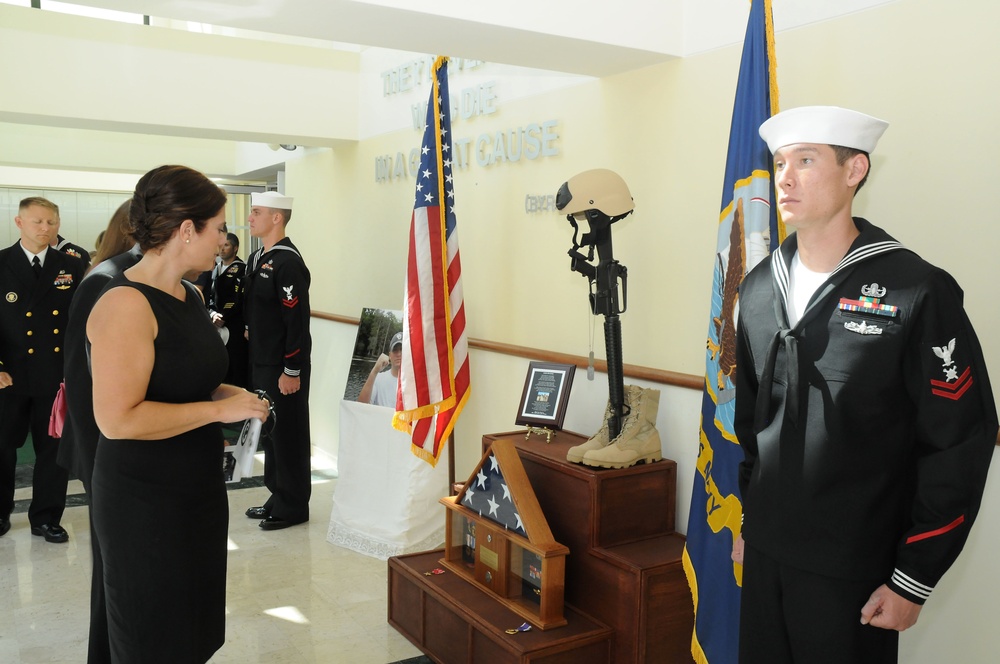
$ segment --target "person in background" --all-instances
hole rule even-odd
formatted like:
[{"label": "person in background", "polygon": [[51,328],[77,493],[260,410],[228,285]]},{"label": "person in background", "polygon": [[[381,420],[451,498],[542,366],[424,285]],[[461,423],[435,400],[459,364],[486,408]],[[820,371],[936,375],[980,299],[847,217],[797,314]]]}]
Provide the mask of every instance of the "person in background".
[{"label": "person in background", "polygon": [[263,530],[277,530],[308,521],[311,490],[311,443],[309,417],[310,356],[311,352],[309,291],[310,274],[299,252],[286,235],[286,226],[290,219],[293,199],[274,192],[251,193],[250,234],[260,239],[263,246],[251,256],[248,262],[244,307],[249,344],[251,386],[275,396],[275,423],[270,442],[265,448],[265,484],[272,494],[263,505],[248,508],[246,517],[260,520],[259,525]]},{"label": "person in background", "polygon": [[[58,205],[51,203],[54,207],[56,219],[56,232],[51,241],[51,245],[55,250],[79,259],[84,263],[85,273],[91,264],[91,256],[89,252],[78,245],[74,244],[62,237],[59,233],[61,225],[61,220]],[[44,201],[45,199],[39,199]]]},{"label": "person in background", "polygon": [[102,231],[100,242],[91,264],[91,270],[102,262],[125,252],[132,248],[135,244],[130,234],[128,217],[130,201],[126,200],[114,212],[105,231]]},{"label": "person in background", "polygon": [[221,383],[228,365],[225,349],[196,289],[181,279],[186,272],[209,269],[223,240],[225,193],[201,173],[183,166],[161,166],[140,177],[130,205],[131,232],[143,253],[140,261],[110,281],[92,310],[86,324],[93,380],[94,414],[100,432],[91,485],[94,526],[101,545],[111,662],[206,662],[225,642],[225,595],[228,528],[228,504],[222,471],[223,439],[220,423],[268,417],[268,402],[248,391]]},{"label": "person in background", "polygon": [[53,203],[37,196],[21,200],[15,222],[20,232],[20,241],[0,252],[0,354],[0,537],[10,529],[10,517],[14,504],[14,484],[18,448],[24,445],[30,431],[35,454],[32,483],[32,497],[28,512],[31,533],[53,543],[66,543],[70,535],[60,524],[65,506],[68,474],[57,462],[58,440],[49,435],[49,421],[53,404],[63,378],[63,347],[68,311],[84,272],[84,262],[50,248],[58,228],[58,209]]},{"label": "person in background", "polygon": [[229,368],[225,383],[244,387],[248,387],[248,344],[245,334],[246,325],[243,314],[243,294],[246,264],[237,256],[240,244],[238,236],[229,232],[219,254],[220,261],[215,268],[211,282],[211,295],[208,300],[210,312],[213,322],[220,329],[225,328],[227,332],[224,337],[229,358]]},{"label": "person in background", "polygon": [[[398,379],[402,358],[402,332],[397,332],[392,338],[389,344],[388,355],[382,353],[377,360],[360,392],[357,400],[362,403],[395,408],[397,400]],[[384,371],[388,367],[390,371]]]},{"label": "person in background", "polygon": [[207,309],[211,310],[210,300],[212,293],[216,271],[221,262],[221,259],[217,253],[211,269],[185,275],[184,278],[192,283],[201,294]]},{"label": "person in background", "polygon": [[838,107],[802,107],[781,112],[763,123],[759,131],[774,156],[776,201],[784,223],[797,231],[744,278],[739,297],[735,431],[746,458],[739,471],[745,522],[733,550],[734,561],[743,563],[739,648],[741,664],[833,663],[884,664],[898,661],[898,633],[916,623],[922,606],[963,548],[979,508],[998,430],[997,413],[980,345],[962,304],[963,291],[948,273],[928,263],[862,217],[852,217],[853,199],[871,171],[869,156],[888,124],[876,118]]},{"label": "person in background", "polygon": [[101,245],[105,234],[105,230],[102,230],[98,235],[95,242],[95,248],[89,251],[92,262],[97,252],[97,248]]},{"label": "person in background", "polygon": [[[93,387],[86,347],[86,326],[89,315],[104,287],[115,277],[139,262],[142,256],[139,246],[131,239],[128,216],[130,201],[126,200],[113,214],[97,254],[91,267],[81,283],[70,307],[65,339],[64,377],[67,411],[64,429],[59,446],[58,462],[80,480],[87,495],[91,496],[94,461],[100,432],[94,419]],[[90,621],[87,664],[109,664],[111,660],[103,582],[103,561],[101,556],[99,536],[93,526],[93,500],[88,500],[91,526],[92,575]]]}]

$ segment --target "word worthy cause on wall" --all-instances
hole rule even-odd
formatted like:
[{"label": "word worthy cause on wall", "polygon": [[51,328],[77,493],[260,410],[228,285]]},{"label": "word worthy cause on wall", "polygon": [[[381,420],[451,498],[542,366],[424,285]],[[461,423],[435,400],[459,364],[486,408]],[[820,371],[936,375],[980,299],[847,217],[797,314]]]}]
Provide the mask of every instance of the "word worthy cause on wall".
[{"label": "word worthy cause on wall", "polygon": [[[475,138],[466,136],[453,138],[452,165],[464,170],[475,162],[480,168],[558,155],[558,121],[552,119],[478,134]],[[463,89],[451,96],[451,115],[453,127],[460,122],[498,113],[496,81],[490,81]],[[394,154],[379,155],[375,159],[375,181],[381,183],[405,180],[416,175],[420,161],[420,146],[414,146],[407,152],[399,151]],[[422,59],[410,62],[382,73],[383,96],[389,96],[413,89],[430,77],[433,59]],[[423,133],[427,103],[411,105],[413,128]],[[482,61],[463,61],[461,69],[469,69],[483,65]],[[549,207],[543,202],[539,207]]]}]

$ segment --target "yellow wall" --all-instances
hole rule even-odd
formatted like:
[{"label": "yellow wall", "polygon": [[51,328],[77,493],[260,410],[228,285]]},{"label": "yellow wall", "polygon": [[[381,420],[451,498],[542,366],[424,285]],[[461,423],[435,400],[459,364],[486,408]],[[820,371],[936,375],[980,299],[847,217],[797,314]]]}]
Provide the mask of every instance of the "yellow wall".
[{"label": "yellow wall", "polygon": [[[470,336],[585,355],[591,330],[585,281],[569,269],[570,226],[558,213],[526,214],[524,196],[551,193],[576,172],[596,167],[614,168],[627,180],[637,203],[634,215],[614,226],[615,255],[629,270],[629,310],[622,318],[625,362],[701,375],[723,171],[740,49],[731,47],[534,96],[500,97],[497,114],[456,124],[456,135],[473,136],[551,119],[558,120],[559,156],[485,168],[476,165],[456,173],[457,208]],[[1000,238],[990,200],[998,174],[1000,92],[994,82],[1000,61],[1000,5],[982,0],[900,0],[880,7],[777,34],[778,80],[783,108],[807,104],[841,104],[887,119],[892,123],[874,156],[874,173],[854,208],[931,261],[953,273],[966,290],[966,306],[980,336],[996,381],[1000,371],[1000,315],[989,274]],[[287,156],[285,192],[297,199],[289,232],[313,272],[313,308],[356,317],[365,306],[400,309],[414,179],[383,183],[375,181],[375,157],[408,150],[420,142],[412,128],[373,134],[345,147],[301,149]],[[902,636],[901,662],[994,661],[991,640],[997,576],[993,552],[1000,541],[1000,492],[992,481],[967,549],[922,613],[920,626]],[[26,113],[58,114],[66,98],[93,98],[65,64],[64,44],[84,44],[77,29],[51,32],[46,26],[12,28],[8,19],[70,22],[0,5],[0,55],[13,65],[0,74],[0,164],[13,162],[12,151],[27,152],[32,133],[13,124]],[[331,117],[317,118],[315,106],[281,99],[280,114],[249,93],[258,80],[248,73],[240,90],[226,94],[198,87],[201,105],[181,105],[187,123],[222,132],[252,133],[275,122],[288,133],[330,134]],[[481,433],[510,427],[526,362],[474,352],[473,397],[457,428],[459,477],[473,465]],[[315,328],[314,433],[318,448],[336,437],[335,405],[342,392],[352,330],[321,321]],[[684,522],[697,446],[697,398],[684,398],[667,388],[661,405],[665,454],[678,460],[679,524]],[[568,427],[595,430],[604,400],[599,376],[594,384],[577,375]],[[102,106],[84,108],[96,122],[115,117],[117,102],[148,108],[111,85]],[[290,48],[253,54],[248,45],[242,61],[295,63],[306,51]],[[216,38],[193,36],[181,38],[220,62],[235,59]],[[313,84],[321,94],[344,84],[338,61],[327,72],[318,61]],[[120,27],[91,40],[155,51],[156,44],[127,44],[131,28]],[[231,158],[227,147],[194,154],[188,163],[199,168]],[[29,103],[16,92],[44,80],[55,93]],[[64,167],[50,138],[47,155],[31,165]],[[357,119],[347,118],[341,139],[358,136]],[[597,320],[596,354],[603,357],[603,333]],[[158,147],[144,168],[164,163]],[[149,122],[175,122],[150,109]],[[95,153],[96,168],[106,168],[107,155]],[[774,0],[777,16],[793,0]],[[142,158],[129,149],[129,169]],[[105,151],[127,151],[108,140]],[[121,51],[108,50],[109,58],[123,60]]]},{"label": "yellow wall", "polygon": [[[469,331],[475,337],[586,355],[589,335],[586,281],[569,269],[570,226],[558,213],[525,214],[524,194],[552,193],[571,175],[596,166],[615,169],[627,180],[636,202],[635,214],[614,226],[615,256],[629,269],[629,311],[622,316],[624,361],[694,374],[703,373],[709,294],[725,156],[740,49],[731,48],[587,83],[554,93],[500,104],[499,113],[456,126],[455,135],[470,135],[557,118],[560,156],[456,172],[457,209]],[[981,266],[992,264],[998,234],[984,199],[994,187],[1000,132],[993,118],[1000,96],[985,76],[1000,64],[1000,49],[991,27],[1000,24],[1000,8],[993,3],[909,0],[776,35],[781,107],[809,104],[834,104],[857,108],[892,122],[874,156],[874,172],[854,209],[957,277],[967,292],[967,305],[995,373],[1000,371],[999,313]],[[400,308],[413,180],[375,183],[374,157],[417,145],[420,133],[403,130],[362,141],[350,149],[288,162],[287,189],[302,206],[290,233],[302,246],[311,265],[322,266],[327,287],[312,297],[316,309],[357,316],[363,306]],[[596,334],[597,355],[604,356],[600,319]]]}]

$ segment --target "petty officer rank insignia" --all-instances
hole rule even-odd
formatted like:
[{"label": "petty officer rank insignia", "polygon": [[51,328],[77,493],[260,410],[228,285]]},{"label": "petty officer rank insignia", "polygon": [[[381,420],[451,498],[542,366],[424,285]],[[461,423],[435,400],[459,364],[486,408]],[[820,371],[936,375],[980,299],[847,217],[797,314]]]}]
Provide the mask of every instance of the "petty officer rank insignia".
[{"label": "petty officer rank insignia", "polygon": [[282,287],[285,293],[285,297],[280,301],[283,305],[289,308],[294,308],[298,303],[298,296],[293,296],[292,292],[295,285],[290,285],[292,286]]},{"label": "petty officer rank insignia", "polygon": [[973,383],[971,365],[960,371],[953,358],[956,346],[956,339],[952,338],[945,346],[931,346],[934,355],[942,361],[941,369],[944,379],[940,380],[931,379],[930,383],[932,395],[957,401],[966,393]]},{"label": "petty officer rank insignia", "polygon": [[67,274],[61,270],[54,282],[55,287],[60,290],[65,290],[71,288],[73,284],[73,278],[72,274]]},{"label": "petty officer rank insignia", "polygon": [[[839,310],[852,312],[857,314],[875,316],[875,320],[895,318],[899,312],[898,307],[894,305],[881,304],[880,300],[886,295],[886,289],[877,283],[872,284],[861,287],[862,295],[857,299],[841,298],[838,305]],[[883,330],[876,324],[872,324],[865,322],[848,321],[843,325],[847,330],[867,335],[876,334],[881,334]]]}]

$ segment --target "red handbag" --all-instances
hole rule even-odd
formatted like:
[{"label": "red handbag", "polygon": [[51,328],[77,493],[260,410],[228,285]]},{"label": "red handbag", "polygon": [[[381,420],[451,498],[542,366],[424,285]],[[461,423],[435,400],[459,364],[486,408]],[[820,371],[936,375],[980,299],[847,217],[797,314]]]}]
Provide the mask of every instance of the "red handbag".
[{"label": "red handbag", "polygon": [[61,438],[65,422],[67,409],[65,397],[65,383],[61,382],[54,400],[50,416],[49,427],[48,433],[52,437],[57,438]]}]

